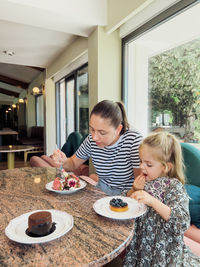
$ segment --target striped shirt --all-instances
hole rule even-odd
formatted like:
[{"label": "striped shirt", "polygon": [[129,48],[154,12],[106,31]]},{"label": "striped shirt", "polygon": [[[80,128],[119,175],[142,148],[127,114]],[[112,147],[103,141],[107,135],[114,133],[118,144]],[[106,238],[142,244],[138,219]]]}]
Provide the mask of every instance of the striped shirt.
[{"label": "striped shirt", "polygon": [[133,172],[133,168],[139,168],[139,155],[138,148],[142,138],[141,134],[135,131],[131,130],[127,130],[113,145],[102,148],[98,147],[90,134],[88,136],[76,152],[76,156],[81,159],[87,160],[91,158],[97,174],[100,180],[107,185],[114,189],[127,190],[131,188],[134,178]]}]

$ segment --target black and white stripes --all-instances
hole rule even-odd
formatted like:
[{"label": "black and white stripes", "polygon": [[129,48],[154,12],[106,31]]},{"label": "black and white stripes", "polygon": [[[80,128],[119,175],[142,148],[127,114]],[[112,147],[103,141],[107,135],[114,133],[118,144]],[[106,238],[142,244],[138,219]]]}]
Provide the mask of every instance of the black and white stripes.
[{"label": "black and white stripes", "polygon": [[91,134],[86,138],[76,153],[76,156],[79,158],[87,160],[87,159],[91,158],[97,174],[103,183],[107,184],[115,189],[120,189],[122,190],[129,189],[132,185],[134,177],[133,176],[133,168],[139,168],[139,158],[138,147],[143,137],[136,131],[128,130],[121,136],[115,144],[102,148],[98,147],[93,140]]}]

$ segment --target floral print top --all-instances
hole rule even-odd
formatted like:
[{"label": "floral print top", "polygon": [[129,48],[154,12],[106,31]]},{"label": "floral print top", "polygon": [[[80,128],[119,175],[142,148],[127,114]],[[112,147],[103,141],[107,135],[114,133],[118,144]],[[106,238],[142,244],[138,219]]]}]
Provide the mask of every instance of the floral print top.
[{"label": "floral print top", "polygon": [[124,262],[124,267],[166,267],[193,266],[195,267],[200,266],[200,257],[193,255],[189,248],[185,246],[183,239],[184,233],[190,224],[190,220],[187,194],[183,184],[175,178],[162,177],[145,184],[144,190],[158,199],[171,208],[171,212],[169,220],[165,221],[153,208],[149,207],[147,208],[147,212],[142,216],[135,219],[135,234],[130,244],[129,249]]}]

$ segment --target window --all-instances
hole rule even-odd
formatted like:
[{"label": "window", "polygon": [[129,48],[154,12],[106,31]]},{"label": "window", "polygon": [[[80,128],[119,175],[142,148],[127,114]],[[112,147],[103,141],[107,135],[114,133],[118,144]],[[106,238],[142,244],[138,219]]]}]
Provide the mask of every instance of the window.
[{"label": "window", "polygon": [[43,95],[39,95],[41,96],[37,96],[35,97],[36,105],[36,126],[44,126],[44,102]]},{"label": "window", "polygon": [[88,126],[89,122],[88,113],[89,108],[88,99],[88,68],[87,64],[86,64],[71,73],[56,83],[56,125],[57,133],[56,137],[57,141],[57,145],[60,149],[66,141],[67,137],[71,132],[78,131],[84,136],[88,134]]},{"label": "window", "polygon": [[[164,12],[123,39],[123,99],[127,108],[128,118],[131,124],[139,130],[144,136],[150,131],[157,127],[163,127],[176,134],[181,138],[185,138],[189,142],[195,142],[200,140],[200,127],[197,120],[200,116],[199,104],[200,84],[200,70],[198,67],[198,58],[200,46],[200,31],[197,26],[200,21],[199,17],[200,5],[198,1],[182,1]],[[190,110],[186,115],[186,109]],[[183,2],[186,2],[184,7]]]}]

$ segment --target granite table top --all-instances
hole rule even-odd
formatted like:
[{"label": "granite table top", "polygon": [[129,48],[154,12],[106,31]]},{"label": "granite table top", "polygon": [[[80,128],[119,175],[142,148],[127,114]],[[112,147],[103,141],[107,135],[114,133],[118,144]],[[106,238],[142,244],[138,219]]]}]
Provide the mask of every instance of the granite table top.
[{"label": "granite table top", "polygon": [[[88,266],[102,266],[118,256],[130,242],[134,233],[133,220],[126,220],[122,221],[109,219],[99,215],[93,210],[93,203],[97,200],[106,196],[105,193],[90,184],[81,190],[73,194],[67,195],[63,195],[48,191],[45,187],[45,184],[55,179],[56,172],[56,168],[33,168],[27,167],[23,168],[4,170],[0,171],[0,262],[0,266],[32,266],[36,267],[51,266],[67,266],[71,267]],[[73,216],[74,220],[74,225],[72,229],[64,235],[52,241],[40,244],[24,244],[11,241],[5,234],[5,228],[11,220],[25,213],[36,210],[45,210],[47,209],[54,209],[67,212]]]},{"label": "granite table top", "polygon": [[5,153],[12,153],[16,152],[25,151],[31,150],[35,147],[23,145],[8,145],[6,146],[0,146],[0,152]]}]

